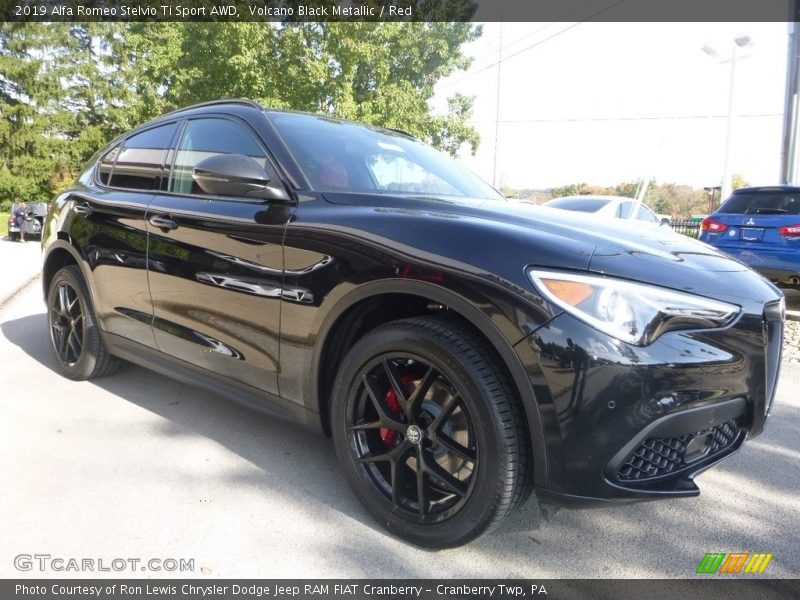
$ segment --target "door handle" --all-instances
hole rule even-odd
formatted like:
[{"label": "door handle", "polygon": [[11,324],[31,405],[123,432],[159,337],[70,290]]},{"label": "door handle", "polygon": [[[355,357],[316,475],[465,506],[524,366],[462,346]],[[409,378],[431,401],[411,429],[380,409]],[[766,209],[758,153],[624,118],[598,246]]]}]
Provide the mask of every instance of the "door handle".
[{"label": "door handle", "polygon": [[177,222],[171,218],[167,216],[153,216],[149,218],[149,223],[165,232],[176,229],[178,226]]},{"label": "door handle", "polygon": [[73,210],[76,214],[84,216],[88,216],[92,213],[94,209],[87,203],[77,204],[73,206]]}]

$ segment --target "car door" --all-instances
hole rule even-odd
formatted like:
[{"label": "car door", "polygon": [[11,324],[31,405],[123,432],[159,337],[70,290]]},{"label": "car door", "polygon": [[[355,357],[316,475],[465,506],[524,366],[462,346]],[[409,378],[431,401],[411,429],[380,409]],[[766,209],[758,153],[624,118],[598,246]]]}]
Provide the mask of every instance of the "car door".
[{"label": "car door", "polygon": [[103,330],[151,347],[156,346],[151,326],[153,311],[147,276],[147,233],[145,217],[148,204],[167,176],[168,151],[179,126],[176,121],[161,124],[136,133],[113,147],[100,159],[93,185],[72,193],[69,230],[73,242],[86,258],[97,318]]},{"label": "car door", "polygon": [[279,332],[283,271],[282,237],[292,209],[292,205],[252,198],[211,196],[203,192],[191,175],[194,166],[203,159],[220,154],[242,154],[259,162],[272,177],[278,177],[261,140],[245,122],[229,116],[204,115],[185,120],[178,138],[170,179],[166,188],[153,199],[148,213],[149,249],[149,278],[154,307],[153,331],[160,350],[190,364],[256,388],[276,393],[279,352]]}]

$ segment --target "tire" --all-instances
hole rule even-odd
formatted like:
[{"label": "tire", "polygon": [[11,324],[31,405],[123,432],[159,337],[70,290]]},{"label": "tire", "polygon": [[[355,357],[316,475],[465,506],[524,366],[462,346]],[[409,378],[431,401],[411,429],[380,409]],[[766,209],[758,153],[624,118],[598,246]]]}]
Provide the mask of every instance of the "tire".
[{"label": "tire", "polygon": [[64,376],[73,380],[85,380],[105,376],[114,372],[118,366],[118,360],[109,353],[102,342],[90,296],[79,268],[74,265],[68,265],[59,270],[51,281],[47,298],[49,339],[59,372]]},{"label": "tire", "polygon": [[529,489],[528,445],[518,402],[497,359],[482,338],[456,322],[437,317],[421,317],[395,321],[377,328],[360,339],[344,357],[332,392],[331,427],[338,460],[353,491],[374,518],[390,532],[411,543],[428,548],[445,548],[465,544],[499,524],[526,496]]},{"label": "tire", "polygon": [[16,241],[18,240],[20,236],[19,232],[9,232],[9,237],[10,241]]}]

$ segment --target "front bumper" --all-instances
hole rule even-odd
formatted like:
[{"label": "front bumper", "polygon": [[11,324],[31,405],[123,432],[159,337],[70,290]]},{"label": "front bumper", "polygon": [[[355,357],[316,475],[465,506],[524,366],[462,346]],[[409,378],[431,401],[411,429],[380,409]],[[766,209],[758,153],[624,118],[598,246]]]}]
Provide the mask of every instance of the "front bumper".
[{"label": "front bumper", "polygon": [[569,505],[642,500],[700,494],[693,480],[697,474],[737,451],[748,437],[755,437],[763,430],[778,379],[783,330],[778,302],[762,306],[763,313],[743,312],[734,324],[719,330],[667,333],[647,347],[632,346],[601,333],[565,312],[518,343],[515,347],[529,374],[544,423],[548,462],[547,484],[537,490],[539,499]]}]

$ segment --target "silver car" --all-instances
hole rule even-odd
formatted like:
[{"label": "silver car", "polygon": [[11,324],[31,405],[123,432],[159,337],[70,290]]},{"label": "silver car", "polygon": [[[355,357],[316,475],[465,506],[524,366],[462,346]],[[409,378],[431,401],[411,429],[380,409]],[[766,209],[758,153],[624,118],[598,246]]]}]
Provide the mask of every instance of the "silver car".
[{"label": "silver car", "polygon": [[[545,203],[544,206],[577,212],[590,213],[602,218],[613,219],[628,219],[635,203],[634,199],[626,197],[595,195],[581,195],[553,199]],[[638,224],[646,224],[655,227],[669,227],[669,218],[660,218],[646,205],[640,203],[635,219]]]}]

